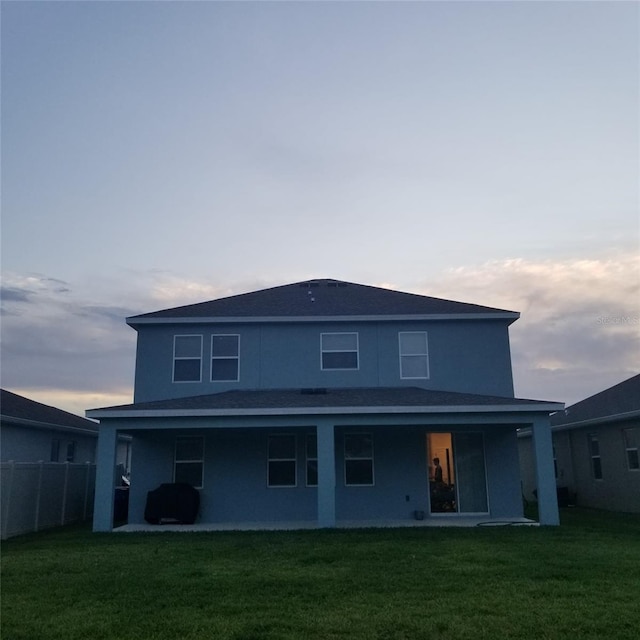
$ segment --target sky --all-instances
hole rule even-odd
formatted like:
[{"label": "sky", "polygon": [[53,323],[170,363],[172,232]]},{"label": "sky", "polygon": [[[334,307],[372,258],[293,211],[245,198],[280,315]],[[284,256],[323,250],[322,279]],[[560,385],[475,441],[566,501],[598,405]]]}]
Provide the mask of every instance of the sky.
[{"label": "sky", "polygon": [[1,2],[1,33],[2,387],[81,415],[83,410],[132,400],[136,333],[124,323],[127,316],[316,277],[327,277],[519,311],[523,315],[510,329],[516,396],[573,403],[640,372],[640,4],[633,2],[151,2]]}]

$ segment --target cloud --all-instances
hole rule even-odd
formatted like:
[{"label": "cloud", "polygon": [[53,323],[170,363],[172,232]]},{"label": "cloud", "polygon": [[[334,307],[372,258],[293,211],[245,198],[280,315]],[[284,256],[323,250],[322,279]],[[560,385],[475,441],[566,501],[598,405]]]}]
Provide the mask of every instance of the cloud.
[{"label": "cloud", "polygon": [[420,285],[420,292],[441,297],[452,298],[521,312],[521,317],[510,329],[516,393],[521,396],[575,402],[638,373],[640,360],[640,257],[635,253],[597,259],[579,259],[536,261],[517,259],[489,262],[478,266],[462,267],[449,270],[439,279]]},{"label": "cloud", "polygon": [[135,364],[136,332],[125,324],[126,317],[146,312],[220,297],[267,286],[263,283],[248,283],[231,286],[227,282],[213,283],[194,281],[172,273],[157,270],[138,272],[128,270],[107,278],[94,276],[71,284],[42,274],[3,273],[2,322],[2,386],[32,399],[80,414],[87,408],[131,402]]},{"label": "cloud", "polygon": [[[640,358],[640,257],[626,254],[604,259],[551,261],[507,260],[454,268],[410,288],[399,282],[378,285],[517,311],[523,315],[510,329],[516,394],[521,397],[557,400],[570,404],[638,373]],[[136,332],[124,323],[127,316],[251,291],[314,275],[300,274],[273,281],[264,277],[238,282],[219,279],[191,279],[180,274],[160,270],[140,271],[126,270],[109,277],[88,277],[72,284],[40,274],[4,273],[2,340],[2,386],[40,401],[80,414],[87,408],[125,403],[132,401]]]}]

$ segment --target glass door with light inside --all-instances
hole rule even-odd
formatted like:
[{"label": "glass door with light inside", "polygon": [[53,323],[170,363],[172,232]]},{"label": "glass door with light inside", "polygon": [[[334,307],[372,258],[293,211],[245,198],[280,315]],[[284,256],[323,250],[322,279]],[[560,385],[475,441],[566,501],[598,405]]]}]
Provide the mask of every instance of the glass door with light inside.
[{"label": "glass door with light inside", "polygon": [[426,446],[428,459],[430,510],[432,514],[463,513],[488,513],[488,506],[483,438],[481,433],[467,432],[453,434],[445,433],[428,433],[426,437]]}]

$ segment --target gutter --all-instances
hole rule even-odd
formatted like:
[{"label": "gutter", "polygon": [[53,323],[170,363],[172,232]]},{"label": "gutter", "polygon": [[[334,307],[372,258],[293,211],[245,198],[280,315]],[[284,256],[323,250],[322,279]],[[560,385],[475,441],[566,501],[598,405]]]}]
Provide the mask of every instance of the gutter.
[{"label": "gutter", "polygon": [[[640,417],[640,409],[617,414],[607,415],[579,421],[555,425],[551,424],[551,432],[557,432],[566,431],[612,423],[625,421]],[[518,437],[528,437],[532,434],[529,428],[523,428],[518,433]]]},{"label": "gutter", "polygon": [[12,424],[20,426],[27,426],[38,429],[62,431],[94,436],[98,436],[98,423],[95,423],[95,429],[76,427],[27,419],[5,415],[1,415],[0,420],[6,424]]},{"label": "gutter", "polygon": [[266,316],[262,317],[242,316],[198,317],[132,317],[126,318],[126,323],[134,328],[138,325],[178,324],[244,324],[267,323],[313,323],[336,322],[358,322],[367,321],[371,322],[404,321],[439,321],[462,320],[510,320],[510,324],[516,321],[521,315],[516,312],[499,312],[497,313],[470,313],[436,314],[377,315],[351,315],[329,316]]},{"label": "gutter", "polygon": [[145,410],[125,409],[95,409],[86,411],[87,418],[152,418],[209,417],[278,416],[343,415],[435,414],[498,413],[549,413],[563,409],[562,403],[545,403],[533,405],[474,405],[452,406],[388,406],[302,407],[294,408],[272,407],[259,408],[189,409],[149,409]]}]

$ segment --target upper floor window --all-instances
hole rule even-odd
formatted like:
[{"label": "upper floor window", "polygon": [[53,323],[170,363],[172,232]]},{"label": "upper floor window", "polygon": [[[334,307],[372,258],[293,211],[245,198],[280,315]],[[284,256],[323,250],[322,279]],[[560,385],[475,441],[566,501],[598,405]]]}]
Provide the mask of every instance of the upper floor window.
[{"label": "upper floor window", "polygon": [[176,440],[174,462],[174,482],[179,483],[187,483],[200,490],[203,486],[204,454],[204,438],[199,436],[192,437],[188,436],[186,437],[178,437]]},{"label": "upper floor window", "polygon": [[357,370],[359,365],[358,352],[358,333],[321,333],[321,366],[322,370]]},{"label": "upper floor window", "polygon": [[429,379],[428,345],[426,332],[399,332],[400,374],[401,379]]},{"label": "upper floor window", "polygon": [[201,382],[202,357],[202,335],[176,335],[174,338],[174,354],[173,377],[173,382]]},{"label": "upper floor window", "polygon": [[623,430],[623,434],[624,438],[628,469],[631,470],[639,470],[640,468],[639,450],[640,440],[640,427],[638,428],[628,428]]},{"label": "upper floor window", "polygon": [[221,334],[212,336],[211,381],[239,381],[239,352],[240,336],[235,334]]},{"label": "upper floor window", "polygon": [[594,434],[589,434],[588,438],[589,442],[589,448],[591,460],[593,479],[600,480],[603,478],[601,461],[598,436]]}]

